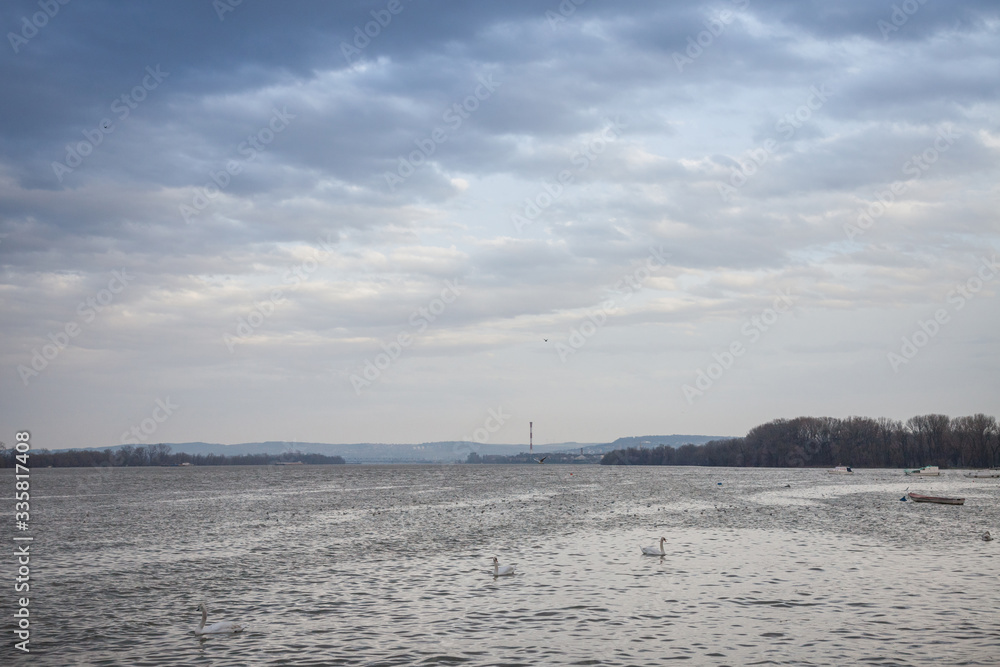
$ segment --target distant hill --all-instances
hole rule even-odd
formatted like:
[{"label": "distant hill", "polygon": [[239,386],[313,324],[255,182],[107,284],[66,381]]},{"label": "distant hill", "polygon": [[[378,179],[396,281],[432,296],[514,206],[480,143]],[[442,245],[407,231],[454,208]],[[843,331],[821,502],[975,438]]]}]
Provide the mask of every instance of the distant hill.
[{"label": "distant hill", "polygon": [[[432,442],[416,444],[357,443],[345,444],[268,441],[228,445],[202,442],[168,443],[173,453],[204,454],[219,454],[229,456],[248,454],[278,454],[295,451],[343,457],[348,463],[441,463],[464,462],[472,451],[482,455],[492,454],[509,456],[528,451],[528,445],[504,444],[485,444],[461,441]],[[678,446],[689,443],[698,444],[718,438],[711,436],[668,435],[620,438],[612,443],[585,443],[569,442],[535,445],[532,451],[541,453],[580,450],[588,454],[596,454],[629,447],[654,447],[660,444]],[[129,445],[119,445],[108,447],[85,448],[101,450],[107,449],[116,450]]]},{"label": "distant hill", "polygon": [[622,437],[607,445],[602,451],[611,451],[616,449],[657,447],[661,445],[665,445],[677,448],[686,444],[700,445],[713,440],[728,439],[733,436],[674,435],[663,435],[657,436],[650,435],[646,436]]}]

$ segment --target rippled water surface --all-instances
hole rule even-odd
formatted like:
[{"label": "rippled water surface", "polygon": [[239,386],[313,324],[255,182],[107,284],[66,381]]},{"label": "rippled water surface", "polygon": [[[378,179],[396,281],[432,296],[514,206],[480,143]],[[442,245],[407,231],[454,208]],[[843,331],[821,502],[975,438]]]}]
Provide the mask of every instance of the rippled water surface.
[{"label": "rippled water surface", "polygon": [[[659,665],[674,659],[693,665],[997,665],[1000,661],[1000,540],[982,541],[986,529],[1000,539],[1000,480],[971,480],[952,470],[938,479],[905,479],[900,471],[859,471],[849,477],[812,470],[537,466],[335,466],[121,469],[52,469],[32,471],[31,655],[16,655],[12,648],[11,594],[3,594],[4,664],[107,665]],[[232,620],[249,624],[243,634],[200,639],[193,634],[201,600],[209,605],[209,621]],[[965,496],[964,507],[899,502],[906,488],[920,493]],[[516,576],[493,579],[491,559],[516,566]],[[642,556],[639,546],[656,544],[661,535],[667,538],[664,557]],[[0,522],[5,544],[11,545],[11,521]],[[0,565],[13,582],[12,557]]]}]

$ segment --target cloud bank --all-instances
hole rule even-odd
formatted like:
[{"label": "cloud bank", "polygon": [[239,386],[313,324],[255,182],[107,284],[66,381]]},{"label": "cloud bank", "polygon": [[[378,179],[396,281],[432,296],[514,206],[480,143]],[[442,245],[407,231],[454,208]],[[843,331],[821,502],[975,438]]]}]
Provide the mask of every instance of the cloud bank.
[{"label": "cloud bank", "polygon": [[6,99],[0,110],[0,367],[0,421],[52,448],[113,445],[163,403],[176,407],[131,442],[210,441],[412,442],[456,439],[479,428],[497,406],[512,416],[490,438],[522,443],[533,420],[536,442],[597,442],[637,433],[740,433],[774,417],[996,412],[999,328],[997,300],[1000,14],[994,2],[837,3],[743,0],[691,4],[563,2],[302,2],[289,5],[222,1],[154,4],[12,2],[0,10],[6,41],[0,61]]}]

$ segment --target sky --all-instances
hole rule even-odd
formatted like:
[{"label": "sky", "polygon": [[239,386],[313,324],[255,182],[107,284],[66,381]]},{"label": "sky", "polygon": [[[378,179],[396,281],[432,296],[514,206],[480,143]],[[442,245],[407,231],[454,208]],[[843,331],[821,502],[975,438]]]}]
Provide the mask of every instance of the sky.
[{"label": "sky", "polygon": [[145,3],[16,0],[0,8],[5,43],[0,47],[0,441],[28,429],[36,449],[169,442],[417,442],[457,440],[504,443],[534,443],[601,442],[642,434],[742,435],[755,425],[779,418],[996,414],[1000,383],[1000,222],[1000,7],[990,0],[630,2],[432,2],[417,0],[271,3],[229,0]]}]

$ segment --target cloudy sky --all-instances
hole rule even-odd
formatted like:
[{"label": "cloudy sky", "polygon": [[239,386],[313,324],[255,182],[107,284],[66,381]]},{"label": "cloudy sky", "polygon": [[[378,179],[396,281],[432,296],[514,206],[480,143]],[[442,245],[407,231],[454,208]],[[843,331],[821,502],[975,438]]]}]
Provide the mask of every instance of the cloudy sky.
[{"label": "cloudy sky", "polygon": [[275,3],[230,0],[147,3],[15,1],[3,4],[0,123],[0,441],[29,428],[37,448],[195,441],[412,442],[469,439],[499,443],[526,443],[531,420],[536,442],[601,442],[628,435],[683,433],[733,435],[778,417],[997,413],[999,354],[1000,11],[995,2],[738,0],[714,2],[438,2],[399,0]]}]

